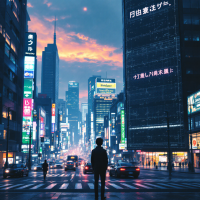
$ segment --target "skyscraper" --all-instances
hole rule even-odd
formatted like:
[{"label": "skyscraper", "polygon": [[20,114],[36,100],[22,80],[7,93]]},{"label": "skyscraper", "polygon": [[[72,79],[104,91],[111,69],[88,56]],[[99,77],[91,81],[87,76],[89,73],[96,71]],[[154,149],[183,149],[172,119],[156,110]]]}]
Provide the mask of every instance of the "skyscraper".
[{"label": "skyscraper", "polygon": [[56,41],[56,27],[54,30],[54,43],[52,44],[48,44],[44,51],[42,53],[42,68],[41,87],[41,93],[46,94],[52,99],[53,103],[57,104],[59,89],[59,58],[57,46]]},{"label": "skyscraper", "polygon": [[22,141],[22,111],[24,75],[24,63],[25,41],[25,34],[28,29],[27,23],[30,19],[26,9],[27,5],[26,1],[14,1],[1,0],[0,3],[0,114],[0,168],[5,161],[3,161],[3,154],[6,150],[7,125],[8,117],[8,109],[9,107],[10,123],[10,128],[8,136],[9,146],[8,146],[10,154],[12,154],[12,162],[9,161],[11,164],[15,159],[16,152],[20,152]]},{"label": "skyscraper", "polygon": [[70,124],[69,133],[70,138],[72,146],[74,144],[78,144],[79,139],[78,130],[79,111],[79,83],[74,81],[70,81],[68,84],[68,91],[66,91],[66,98],[68,113],[68,123]]},{"label": "skyscraper", "polygon": [[[187,96],[198,89],[200,83],[199,76],[200,53],[199,43],[200,37],[198,30],[200,24],[198,14],[200,11],[200,2],[184,0],[183,1],[173,0],[166,1],[144,0],[123,0],[124,56],[124,75],[126,102],[126,113],[128,141],[128,149],[138,149],[146,151],[160,151],[164,152],[168,149],[167,112],[169,116],[170,128],[170,145],[171,151],[188,151],[187,117]],[[160,161],[158,156],[155,162]]]},{"label": "skyscraper", "polygon": [[92,107],[93,99],[95,92],[95,79],[97,78],[101,78],[101,76],[93,76],[89,78],[88,81],[88,129],[87,138],[90,139],[91,131],[91,117]]}]

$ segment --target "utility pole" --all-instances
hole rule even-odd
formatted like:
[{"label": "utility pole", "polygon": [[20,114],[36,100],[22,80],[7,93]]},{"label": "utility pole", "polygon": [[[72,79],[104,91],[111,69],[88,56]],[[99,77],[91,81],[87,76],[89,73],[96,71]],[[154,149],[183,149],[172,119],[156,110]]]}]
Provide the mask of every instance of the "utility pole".
[{"label": "utility pole", "polygon": [[168,165],[169,175],[169,179],[171,179],[171,158],[170,145],[170,141],[169,126],[169,115],[168,111],[165,111],[165,112],[167,115],[166,120],[167,118],[167,126],[168,140]]},{"label": "utility pole", "polygon": [[31,126],[30,124],[30,129],[29,142],[29,170],[31,170]]},{"label": "utility pole", "polygon": [[7,139],[7,144],[6,157],[6,168],[8,168],[8,144],[9,136],[8,138],[9,134],[9,120],[10,114],[9,116],[10,109],[8,106],[8,118],[7,131],[6,137]]},{"label": "utility pole", "polygon": [[188,169],[192,171],[190,172],[194,172],[194,162],[193,153],[192,144],[192,140],[191,127],[192,129],[191,124],[191,106],[194,104],[190,104],[190,138],[189,136],[190,140],[191,152],[191,169]]}]

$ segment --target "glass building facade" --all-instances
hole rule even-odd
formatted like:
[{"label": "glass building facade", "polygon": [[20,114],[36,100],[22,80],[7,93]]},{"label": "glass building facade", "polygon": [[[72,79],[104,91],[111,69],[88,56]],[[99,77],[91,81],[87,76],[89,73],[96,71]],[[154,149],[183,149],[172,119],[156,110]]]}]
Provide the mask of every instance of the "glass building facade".
[{"label": "glass building facade", "polygon": [[198,68],[200,55],[199,53],[199,12],[200,2],[195,0],[187,0],[183,1],[175,0],[164,1],[158,0],[123,0],[123,28],[124,36],[123,40],[124,46],[124,78],[126,101],[126,111],[128,144],[128,149],[154,150],[156,151],[161,150],[165,151],[168,147],[168,138],[166,112],[169,114],[170,132],[170,145],[172,150],[188,150],[187,99],[187,95],[192,93],[200,83],[196,75],[200,73]]}]

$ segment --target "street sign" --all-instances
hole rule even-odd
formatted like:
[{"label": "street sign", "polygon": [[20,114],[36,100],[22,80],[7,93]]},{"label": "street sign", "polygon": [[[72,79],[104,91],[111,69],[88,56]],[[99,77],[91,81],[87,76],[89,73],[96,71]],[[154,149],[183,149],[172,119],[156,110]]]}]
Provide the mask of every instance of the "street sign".
[{"label": "street sign", "polygon": [[32,82],[32,79],[24,79],[24,98],[28,99],[32,99],[33,96],[32,92],[33,92],[32,84],[33,86]]}]

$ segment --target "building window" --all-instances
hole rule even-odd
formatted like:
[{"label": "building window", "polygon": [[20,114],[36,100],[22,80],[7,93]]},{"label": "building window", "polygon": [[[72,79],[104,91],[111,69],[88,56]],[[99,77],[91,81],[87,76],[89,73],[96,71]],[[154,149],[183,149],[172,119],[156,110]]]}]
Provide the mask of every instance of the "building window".
[{"label": "building window", "polygon": [[6,98],[7,96],[7,87],[3,86],[3,94]]},{"label": "building window", "polygon": [[184,24],[191,24],[191,15],[187,14],[184,14],[183,18]]},{"label": "building window", "polygon": [[13,42],[11,42],[11,47],[14,52],[17,53],[16,50],[16,48]]},{"label": "building window", "polygon": [[193,41],[200,41],[200,38],[198,34],[194,34],[193,37]]},{"label": "building window", "polygon": [[10,38],[8,34],[6,32],[6,36],[5,39],[9,46],[10,46],[10,45],[11,41],[10,43]]},{"label": "building window", "polygon": [[5,54],[9,57],[10,48],[5,42]]},{"label": "building window", "polygon": [[11,52],[10,54],[10,59],[13,63],[13,64],[17,63],[15,61],[15,57]]},{"label": "building window", "polygon": [[3,33],[2,26],[0,23],[0,33],[2,34]]},{"label": "building window", "polygon": [[183,0],[183,8],[190,8],[190,0]]},{"label": "building window", "polygon": [[192,15],[192,24],[195,25],[199,25],[199,15]]},{"label": "building window", "polygon": [[3,135],[3,139],[6,139],[6,135],[7,131],[5,130],[4,129]]},{"label": "building window", "polygon": [[199,0],[191,0],[191,8],[198,8],[199,4]]}]

